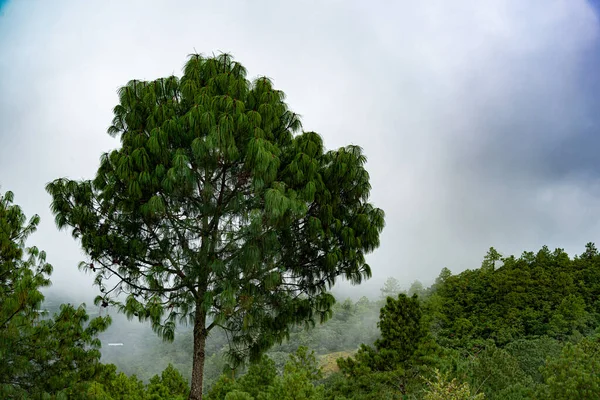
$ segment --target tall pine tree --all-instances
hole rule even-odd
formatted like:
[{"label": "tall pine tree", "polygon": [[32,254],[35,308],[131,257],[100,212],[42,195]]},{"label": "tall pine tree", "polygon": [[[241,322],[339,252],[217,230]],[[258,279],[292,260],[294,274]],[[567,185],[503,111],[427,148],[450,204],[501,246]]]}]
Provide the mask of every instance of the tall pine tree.
[{"label": "tall pine tree", "polygon": [[182,79],[173,76],[149,82],[133,80],[119,90],[119,103],[114,109],[114,121],[108,132],[120,138],[122,147],[102,156],[96,179],[80,181],[59,179],[47,185],[59,228],[70,227],[89,257],[80,267],[93,272],[103,294],[97,300],[106,305],[126,296],[119,306],[128,316],[150,321],[154,330],[165,339],[172,341],[177,321],[188,321],[194,325],[193,371],[190,399],[201,399],[206,335],[218,326],[229,334],[231,360],[258,359],[264,350],[288,335],[289,325],[326,320],[334,300],[327,291],[340,275],[357,284],[371,274],[364,255],[379,246],[379,235],[384,225],[384,213],[369,203],[369,176],[364,167],[366,159],[360,148],[354,145],[327,152],[318,133],[301,131],[299,117],[284,102],[284,93],[276,89],[266,76],[249,82],[244,67],[226,54],[208,58],[195,54],[186,63]]}]

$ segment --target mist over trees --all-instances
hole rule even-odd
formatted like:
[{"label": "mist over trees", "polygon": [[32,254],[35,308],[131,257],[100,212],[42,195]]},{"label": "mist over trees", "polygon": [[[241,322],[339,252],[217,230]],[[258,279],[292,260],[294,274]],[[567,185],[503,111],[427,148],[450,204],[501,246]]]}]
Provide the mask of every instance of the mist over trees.
[{"label": "mist over trees", "polygon": [[[600,350],[600,254],[591,242],[582,254],[571,258],[561,248],[551,252],[546,246],[536,252],[525,252],[519,257],[500,257],[501,265],[489,269],[489,252],[479,268],[454,274],[445,268],[431,287],[420,290],[421,294],[403,292],[385,299],[340,300],[332,306],[333,316],[328,322],[308,330],[301,326],[291,328],[289,338],[250,364],[238,365],[224,358],[228,345],[227,336],[216,329],[207,342],[206,399],[375,399],[549,399],[598,398],[600,377],[597,373]],[[110,341],[110,317],[102,316],[90,320],[85,308],[59,303],[58,298],[45,300],[40,290],[48,284],[51,271],[41,250],[26,247],[25,242],[39,221],[34,215],[28,222],[8,191],[1,196],[0,209],[2,272],[0,351],[3,360],[0,390],[4,398],[135,399],[184,399],[189,396],[193,357],[189,350],[193,340],[193,327],[178,325],[178,340],[171,344],[162,344],[160,338],[141,328],[129,339],[119,336],[129,347],[105,348],[100,360],[99,339],[105,344]],[[99,306],[102,313],[119,311],[113,306]],[[410,292],[422,285],[416,283],[410,287]]]}]

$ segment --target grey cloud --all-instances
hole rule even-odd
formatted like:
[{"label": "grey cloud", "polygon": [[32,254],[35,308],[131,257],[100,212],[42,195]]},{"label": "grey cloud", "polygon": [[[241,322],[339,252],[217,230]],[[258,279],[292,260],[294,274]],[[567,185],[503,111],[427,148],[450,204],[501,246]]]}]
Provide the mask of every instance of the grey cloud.
[{"label": "grey cloud", "polygon": [[59,176],[92,177],[100,154],[118,144],[105,134],[116,99],[115,89],[132,78],[149,79],[180,72],[187,53],[229,51],[248,68],[250,76],[269,75],[287,95],[291,108],[303,115],[304,128],[322,133],[329,148],[352,143],[364,146],[373,183],[373,201],[389,215],[380,249],[369,258],[375,278],[351,293],[370,293],[392,274],[408,285],[413,279],[432,280],[443,266],[456,271],[477,266],[489,245],[505,253],[517,253],[546,244],[577,252],[598,234],[598,177],[593,155],[599,118],[580,72],[599,44],[598,19],[585,0],[524,2],[516,0],[478,2],[433,0],[428,2],[276,2],[272,1],[204,3],[191,1],[172,2],[10,2],[0,20],[0,185],[13,191],[28,213],[39,212],[43,221],[36,240],[57,267],[54,280],[57,287],[74,280],[83,291],[90,291],[89,281],[74,269],[82,255],[69,235],[56,233],[43,184]]}]

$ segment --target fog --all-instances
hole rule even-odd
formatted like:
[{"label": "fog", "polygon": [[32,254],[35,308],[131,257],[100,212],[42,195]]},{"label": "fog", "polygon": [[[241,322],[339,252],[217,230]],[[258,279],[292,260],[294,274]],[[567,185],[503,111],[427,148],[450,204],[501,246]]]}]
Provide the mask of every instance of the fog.
[{"label": "fog", "polygon": [[427,284],[446,266],[454,272],[477,267],[490,245],[507,255],[544,246],[565,248],[571,254],[582,252],[586,242],[598,239],[600,206],[596,150],[599,139],[598,75],[600,41],[597,9],[585,0],[411,1],[250,2],[146,1],[4,1],[0,13],[0,186],[15,193],[15,200],[28,214],[39,213],[43,221],[31,242],[46,250],[54,268],[54,290],[81,298],[93,297],[92,279],[75,268],[84,255],[67,232],[58,233],[49,210],[50,199],[43,187],[56,177],[91,178],[97,168],[100,154],[119,145],[105,133],[116,101],[116,89],[131,79],[152,79],[180,72],[188,54],[229,52],[247,67],[250,76],[268,75],[286,95],[291,108],[303,116],[304,129],[320,132],[329,149],[352,143],[364,147],[372,182],[372,201],[388,214],[380,248],[369,257],[374,278],[358,287],[338,286],[337,292],[356,298],[364,294],[376,296],[386,277],[394,276],[406,287],[417,278]]}]

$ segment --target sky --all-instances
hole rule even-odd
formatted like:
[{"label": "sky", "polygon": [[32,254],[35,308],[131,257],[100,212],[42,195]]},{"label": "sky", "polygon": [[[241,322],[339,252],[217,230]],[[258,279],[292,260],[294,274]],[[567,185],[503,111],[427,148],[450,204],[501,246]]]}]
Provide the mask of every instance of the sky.
[{"label": "sky", "polygon": [[600,45],[599,2],[582,0],[390,1],[219,1],[36,1],[0,0],[0,187],[15,192],[15,200],[30,215],[37,212],[43,219],[31,242],[46,251],[55,271],[52,277],[56,289],[85,294],[93,293],[92,279],[76,269],[84,256],[68,232],[58,232],[49,209],[50,199],[43,186],[57,177],[93,178],[102,153],[118,146],[118,142],[106,134],[117,99],[116,90],[131,79],[154,79],[172,74],[180,75],[188,54],[229,52],[248,69],[249,76],[268,75],[286,95],[290,108],[303,116],[304,129],[321,133],[328,149],[356,143],[365,149],[372,186],[372,202],[386,212],[387,217],[380,248],[368,257],[374,278],[357,287],[339,286],[352,296],[377,293],[387,277],[394,276],[405,286],[418,279],[429,284],[445,266],[454,272],[477,268],[490,245],[505,255],[537,250],[544,245],[563,248],[571,254],[582,253],[587,242],[600,242],[600,164],[596,156],[600,143]]}]

